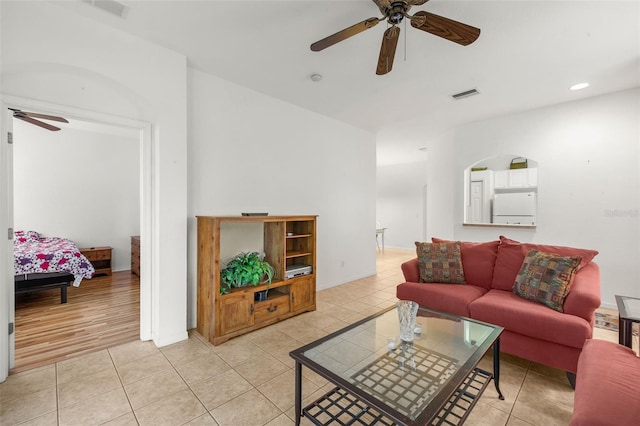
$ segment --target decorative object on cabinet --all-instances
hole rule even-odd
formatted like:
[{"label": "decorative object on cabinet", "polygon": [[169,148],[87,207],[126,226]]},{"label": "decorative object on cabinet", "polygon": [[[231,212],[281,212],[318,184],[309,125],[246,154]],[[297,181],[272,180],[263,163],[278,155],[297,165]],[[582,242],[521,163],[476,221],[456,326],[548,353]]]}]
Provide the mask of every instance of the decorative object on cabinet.
[{"label": "decorative object on cabinet", "polygon": [[140,277],[140,236],[131,236],[131,272],[136,275]]},{"label": "decorative object on cabinet", "polygon": [[95,269],[94,277],[99,274],[112,275],[112,247],[104,246],[100,247],[81,248],[80,251],[91,263]]},{"label": "decorative object on cabinet", "polygon": [[[197,304],[197,331],[215,346],[232,338],[316,308],[316,216],[304,215],[300,216],[197,216],[197,279],[198,283]],[[264,252],[264,260],[272,266],[275,272],[271,283],[228,288],[224,295],[221,273],[224,266],[220,259],[234,252],[249,251]],[[304,264],[312,267],[309,274],[287,278],[285,271],[289,266]],[[256,300],[257,294],[269,289],[266,300]],[[251,251],[246,248],[252,245]]]},{"label": "decorative object on cabinet", "polygon": [[511,160],[510,165],[510,169],[520,169],[527,168],[528,166],[528,162],[526,158],[520,157],[516,157]]},{"label": "decorative object on cabinet", "polygon": [[246,286],[250,284],[256,286],[259,284],[266,284],[270,285],[275,274],[275,269],[268,262],[264,260],[264,253],[252,252],[244,252],[236,255],[227,262],[225,268],[221,270],[221,278],[220,294],[227,294],[233,287],[237,288]]}]

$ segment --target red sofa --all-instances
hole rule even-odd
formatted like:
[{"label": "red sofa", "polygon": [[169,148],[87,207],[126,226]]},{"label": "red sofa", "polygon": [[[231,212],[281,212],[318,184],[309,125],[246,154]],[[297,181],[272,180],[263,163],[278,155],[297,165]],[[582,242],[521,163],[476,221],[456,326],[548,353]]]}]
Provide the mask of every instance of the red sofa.
[{"label": "red sofa", "polygon": [[[571,373],[576,373],[578,359],[585,341],[592,337],[595,311],[600,305],[600,274],[598,265],[591,261],[598,251],[518,242],[501,236],[500,240],[480,243],[462,242],[460,250],[466,284],[420,283],[417,257],[401,265],[406,282],[397,285],[396,294],[400,300],[412,300],[428,308],[467,317],[502,326],[505,330],[501,336],[501,351]],[[582,256],[582,261],[572,280],[561,312],[520,297],[513,292],[513,285],[527,253],[532,249],[564,256]],[[435,238],[433,242],[443,242]]]},{"label": "red sofa", "polygon": [[633,350],[624,346],[602,340],[587,340],[579,359],[574,401],[574,411],[569,426],[630,426],[640,424],[640,393],[638,386],[640,379],[640,360]]}]

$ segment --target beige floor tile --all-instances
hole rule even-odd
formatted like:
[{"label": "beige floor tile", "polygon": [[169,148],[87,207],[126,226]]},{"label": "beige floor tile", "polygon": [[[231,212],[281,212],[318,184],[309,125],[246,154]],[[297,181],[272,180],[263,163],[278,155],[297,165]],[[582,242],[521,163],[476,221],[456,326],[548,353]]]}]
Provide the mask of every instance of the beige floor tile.
[{"label": "beige floor tile", "polygon": [[228,364],[233,367],[237,366],[251,360],[260,358],[265,356],[266,352],[262,350],[259,346],[252,342],[248,337],[244,339],[236,338],[215,347],[216,353]]},{"label": "beige floor tile", "polygon": [[131,409],[125,393],[122,388],[118,388],[111,391],[83,401],[74,405],[67,406],[59,408],[59,414],[60,426],[71,425],[81,425],[85,426],[94,425],[99,425],[118,418],[131,411]]},{"label": "beige floor tile", "polygon": [[490,383],[482,395],[480,400],[484,404],[500,410],[507,413],[511,412],[518,396],[520,390],[520,386],[514,386],[507,383],[500,383],[500,389],[505,399],[500,401],[497,391],[496,391],[493,383]]},{"label": "beige floor tile", "polygon": [[212,410],[211,413],[215,420],[222,426],[261,426],[273,420],[281,414],[281,411],[261,393],[255,389],[251,390]]},{"label": "beige floor tile", "polygon": [[511,415],[507,424],[507,426],[529,426],[532,424],[516,417],[512,415]]},{"label": "beige floor tile", "polygon": [[475,405],[465,423],[468,426],[503,426],[507,424],[509,417],[508,413],[495,408],[490,405],[484,403],[480,400]]},{"label": "beige floor tile", "polygon": [[539,374],[530,370],[527,374],[518,398],[522,397],[530,400],[541,399],[546,399],[558,405],[562,405],[573,411],[574,392],[567,380],[563,382],[556,380],[552,377]]},{"label": "beige floor tile", "polygon": [[190,336],[189,339],[161,348],[160,349],[166,357],[174,366],[191,362],[196,360],[200,357],[205,356],[213,349],[198,338],[194,336]]},{"label": "beige floor tile", "polygon": [[5,425],[13,425],[32,420],[56,410],[56,386],[51,386],[33,393],[6,401],[0,404],[0,424]]},{"label": "beige floor tile", "polygon": [[184,424],[184,426],[218,426],[218,424],[208,412],[204,414],[191,421]]},{"label": "beige floor tile", "polygon": [[138,421],[141,426],[150,425],[180,425],[193,420],[208,412],[196,397],[191,390],[184,390],[161,399],[140,409],[135,410],[135,415]]},{"label": "beige floor tile", "polygon": [[0,405],[4,402],[37,392],[56,385],[56,374],[55,365],[51,365],[30,370],[17,374],[9,376],[6,381],[0,384]]},{"label": "beige floor tile", "polygon": [[105,423],[102,425],[115,426],[138,426],[138,423],[134,414],[132,411],[127,412],[127,413]]},{"label": "beige floor tile", "polygon": [[159,373],[136,382],[124,385],[128,397],[134,410],[135,410],[157,401],[167,396],[187,389],[187,385],[175,370],[166,370]]},{"label": "beige floor tile", "polygon": [[209,379],[204,380],[191,385],[191,388],[199,399],[209,411],[250,390],[254,387],[234,370],[230,370],[222,374]]},{"label": "beige floor tile", "polygon": [[[278,407],[283,413],[295,405],[295,373],[291,370],[290,370],[269,381],[256,388]],[[302,397],[304,398],[312,394],[320,387],[303,376],[302,383]]]},{"label": "beige floor tile", "polygon": [[78,377],[74,380],[70,382],[66,382],[58,385],[58,403],[60,407],[64,407],[76,404],[80,402],[122,387],[122,385],[116,371],[113,367],[110,369],[104,370],[99,372]]},{"label": "beige floor tile", "polygon": [[44,415],[28,421],[21,423],[20,422],[20,426],[58,426],[58,415],[57,411],[53,411]]},{"label": "beige floor tile", "polygon": [[173,369],[172,365],[160,351],[149,356],[141,358],[138,358],[130,362],[118,364],[116,368],[123,384],[129,384],[157,374],[165,370]]},{"label": "beige floor tile", "polygon": [[211,352],[188,363],[179,364],[176,369],[188,385],[190,384],[216,376],[225,372],[231,369],[231,367],[215,353]]},{"label": "beige floor tile", "polygon": [[531,394],[533,393],[524,394],[521,392],[517,399],[511,414],[517,418],[535,425],[544,426],[565,426],[569,423],[572,413],[572,409],[563,404],[555,403],[544,397],[544,393]]},{"label": "beige floor tile", "polygon": [[156,347],[152,341],[136,341],[117,346],[108,350],[116,366],[152,356],[160,353],[160,349]]},{"label": "beige floor tile", "polygon": [[284,413],[282,414],[266,424],[266,426],[293,426],[294,422],[287,416]]},{"label": "beige floor tile", "polygon": [[254,386],[258,386],[278,376],[290,368],[271,355],[265,353],[262,357],[250,360],[242,364],[235,367],[235,370]]},{"label": "beige floor tile", "polygon": [[114,364],[107,350],[100,351],[75,358],[59,362],[56,364],[57,372],[57,378],[58,384],[74,381],[81,377],[93,374],[101,371],[114,369]]}]

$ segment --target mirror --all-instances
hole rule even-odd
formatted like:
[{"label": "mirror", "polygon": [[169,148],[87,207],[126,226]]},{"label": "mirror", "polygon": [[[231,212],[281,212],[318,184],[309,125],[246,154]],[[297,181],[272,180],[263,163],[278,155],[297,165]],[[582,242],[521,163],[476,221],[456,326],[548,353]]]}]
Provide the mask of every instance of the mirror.
[{"label": "mirror", "polygon": [[538,172],[538,163],[532,159],[517,155],[505,155],[494,157],[476,162],[465,170],[464,183],[464,225],[520,226],[535,227],[537,222]]}]

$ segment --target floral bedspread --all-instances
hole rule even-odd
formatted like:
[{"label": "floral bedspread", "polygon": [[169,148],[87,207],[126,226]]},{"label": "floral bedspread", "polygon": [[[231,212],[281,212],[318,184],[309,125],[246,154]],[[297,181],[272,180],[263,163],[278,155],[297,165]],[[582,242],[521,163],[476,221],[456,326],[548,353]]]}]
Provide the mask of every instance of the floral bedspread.
[{"label": "floral bedspread", "polygon": [[40,273],[67,272],[74,275],[75,279],[74,285],[78,286],[83,278],[91,278],[95,272],[93,265],[79,250],[74,242],[67,239],[55,237],[47,237],[41,238],[36,231],[16,231],[14,241],[14,271],[15,275],[23,274]]}]

